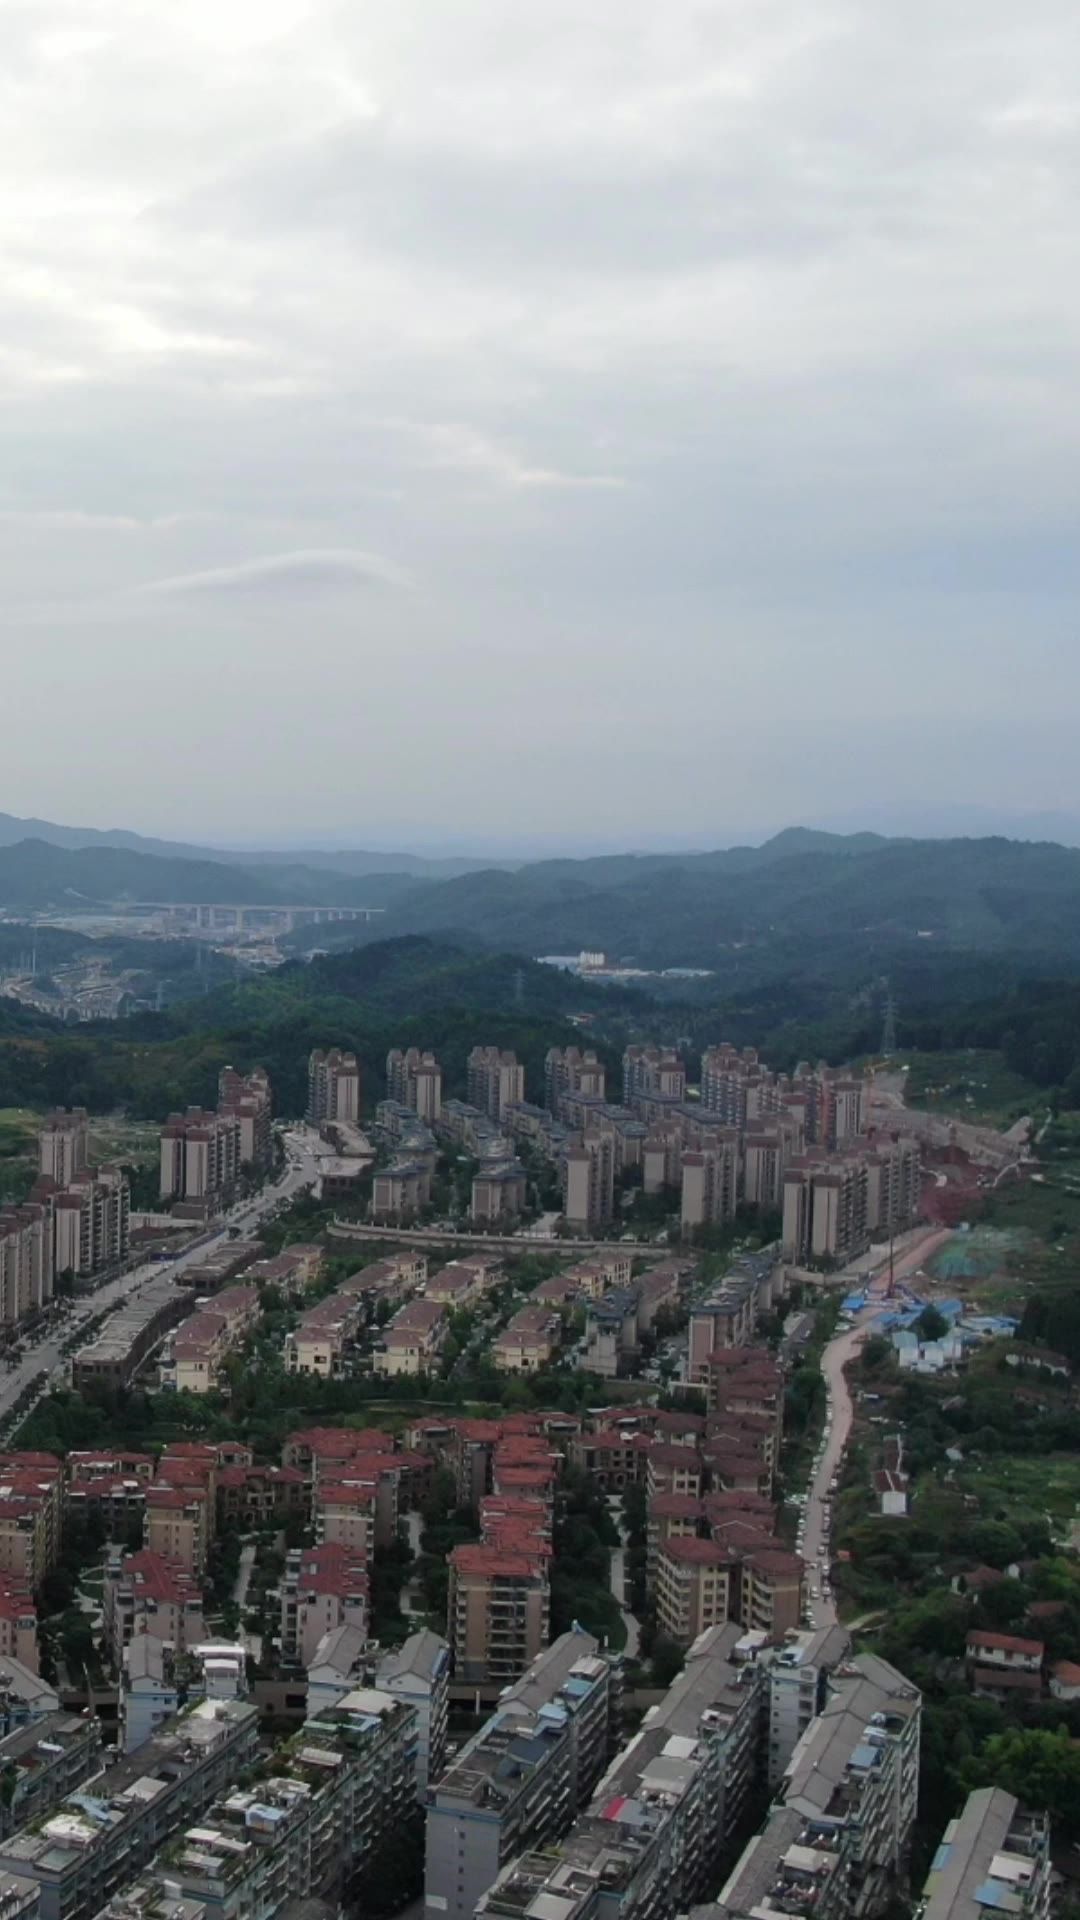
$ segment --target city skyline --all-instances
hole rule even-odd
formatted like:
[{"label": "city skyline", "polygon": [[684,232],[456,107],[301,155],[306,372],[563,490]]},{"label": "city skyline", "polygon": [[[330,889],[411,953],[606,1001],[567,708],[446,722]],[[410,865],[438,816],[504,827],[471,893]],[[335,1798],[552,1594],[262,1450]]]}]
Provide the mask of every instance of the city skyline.
[{"label": "city skyline", "polygon": [[[895,16],[825,0],[817,8],[601,4],[506,19],[490,0],[358,12],[325,0],[197,1],[177,14],[118,0],[46,0],[8,20],[11,185],[0,212],[5,259],[1,385],[10,453],[0,510],[8,680],[21,719],[6,747],[9,805],[55,818],[129,822],[193,839],[314,839],[333,821],[370,840],[490,834],[495,793],[501,833],[587,834],[596,846],[701,834],[706,844],[808,818],[851,816],[886,784],[897,813],[975,807],[1080,811],[1071,718],[1080,687],[1071,608],[1076,581],[1071,102],[1060,81],[1080,25],[1061,0],[1025,16],[998,0],[979,11],[922,0]],[[560,767],[539,811],[518,770],[540,739]]]}]

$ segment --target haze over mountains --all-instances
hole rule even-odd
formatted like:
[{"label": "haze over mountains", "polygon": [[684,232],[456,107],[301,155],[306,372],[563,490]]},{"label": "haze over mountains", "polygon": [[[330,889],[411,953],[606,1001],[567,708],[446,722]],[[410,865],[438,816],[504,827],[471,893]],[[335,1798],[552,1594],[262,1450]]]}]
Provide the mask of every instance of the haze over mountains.
[{"label": "haze over mountains", "polygon": [[587,947],[649,967],[731,967],[744,954],[873,945],[875,952],[932,945],[1067,960],[1080,955],[1080,851],[1051,843],[1002,839],[893,839],[867,832],[843,836],[802,828],[790,828],[762,844],[702,852],[622,854],[538,861],[509,870],[477,862],[440,862],[376,853],[234,855],[116,832],[104,834],[1,816],[0,821],[0,905],[8,914],[74,911],[117,903],[229,903],[379,907],[379,919],[364,929],[350,925],[310,930],[294,942],[343,945],[405,934],[440,935],[527,954],[572,953]]}]

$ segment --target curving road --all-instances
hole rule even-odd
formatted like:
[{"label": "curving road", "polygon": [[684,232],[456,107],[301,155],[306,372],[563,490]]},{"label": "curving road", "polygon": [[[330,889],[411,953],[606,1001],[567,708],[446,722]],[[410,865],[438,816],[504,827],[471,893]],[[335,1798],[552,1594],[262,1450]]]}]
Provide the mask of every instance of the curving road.
[{"label": "curving road", "polygon": [[[822,1588],[822,1576],[827,1577],[830,1558],[825,1508],[832,1476],[838,1474],[852,1424],[853,1405],[843,1372],[886,1309],[884,1291],[888,1282],[888,1257],[873,1265],[870,1287],[871,1302],[863,1310],[856,1325],[836,1335],[823,1350],[821,1368],[830,1402],[826,1415],[824,1452],[808,1486],[802,1552],[807,1570],[806,1587],[817,1586],[820,1597],[808,1599],[808,1609],[813,1625],[820,1627],[836,1624],[837,1614],[831,1594],[827,1597]],[[932,1227],[896,1255],[893,1265],[895,1277],[902,1280],[918,1270],[932,1253],[951,1236],[951,1231]]]}]

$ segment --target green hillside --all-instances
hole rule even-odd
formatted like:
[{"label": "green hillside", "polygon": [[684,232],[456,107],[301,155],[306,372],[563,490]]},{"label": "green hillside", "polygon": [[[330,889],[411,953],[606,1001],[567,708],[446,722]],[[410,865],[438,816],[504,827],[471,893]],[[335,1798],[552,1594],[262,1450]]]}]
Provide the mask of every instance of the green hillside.
[{"label": "green hillside", "polygon": [[1002,840],[900,841],[793,834],[758,849],[736,849],[717,854],[628,857],[540,863],[517,871],[472,874],[406,894],[388,910],[381,932],[458,933],[533,953],[596,948],[646,966],[726,966],[734,953],[766,951],[778,941],[828,937],[877,941],[902,949],[920,940],[947,947],[1080,957],[1080,852],[1053,845]]}]

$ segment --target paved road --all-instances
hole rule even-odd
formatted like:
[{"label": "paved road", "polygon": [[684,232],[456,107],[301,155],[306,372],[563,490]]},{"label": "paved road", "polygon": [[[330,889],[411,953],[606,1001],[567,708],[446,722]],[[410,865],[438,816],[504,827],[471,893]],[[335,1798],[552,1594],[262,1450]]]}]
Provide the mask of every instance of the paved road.
[{"label": "paved road", "polygon": [[250,1233],[265,1215],[284,1200],[291,1199],[317,1179],[317,1159],[307,1135],[299,1130],[286,1136],[287,1165],[281,1178],[262,1189],[258,1195],[234,1209],[219,1226],[168,1262],[147,1261],[101,1286],[43,1339],[30,1347],[18,1366],[0,1376],[0,1424],[29,1385],[43,1371],[47,1376],[65,1359],[61,1349],[79,1329],[106,1309],[137,1296],[150,1281],[181,1271],[204,1258],[208,1250],[224,1238],[230,1225]]},{"label": "paved road", "polygon": [[[874,1266],[870,1288],[871,1302],[863,1311],[856,1325],[838,1334],[824,1349],[821,1366],[831,1404],[826,1417],[824,1452],[808,1486],[802,1554],[807,1568],[807,1589],[817,1586],[819,1598],[809,1597],[808,1607],[814,1626],[835,1625],[837,1616],[833,1599],[822,1592],[822,1576],[829,1564],[828,1530],[824,1509],[833,1475],[838,1473],[851,1428],[854,1410],[843,1372],[884,1312],[883,1294],[888,1282],[888,1258]],[[895,1278],[902,1279],[917,1271],[950,1233],[932,1227],[907,1244],[894,1260]]]}]

